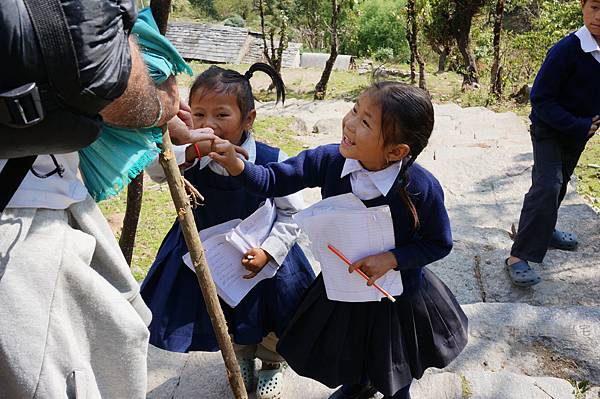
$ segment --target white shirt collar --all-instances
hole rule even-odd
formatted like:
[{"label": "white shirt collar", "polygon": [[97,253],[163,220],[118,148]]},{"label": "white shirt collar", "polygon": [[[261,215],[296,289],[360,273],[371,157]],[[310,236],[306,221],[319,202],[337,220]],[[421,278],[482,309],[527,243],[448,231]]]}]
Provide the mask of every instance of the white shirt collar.
[{"label": "white shirt collar", "polygon": [[389,192],[396,181],[402,165],[402,161],[395,162],[386,168],[378,171],[369,171],[364,168],[358,160],[346,158],[340,177],[342,178],[350,174],[365,174],[381,194],[385,196]]},{"label": "white shirt collar", "polygon": [[581,27],[575,34],[580,40],[581,47],[584,52],[589,53],[600,52],[600,46],[586,26]]},{"label": "white shirt collar", "polygon": [[[228,176],[228,173],[225,168],[207,156],[205,156],[200,160],[198,168],[202,169],[208,165],[211,170],[219,175]],[[246,133],[246,140],[242,143],[241,147],[245,149],[248,153],[248,161],[255,164],[256,158],[256,142],[251,133]],[[241,155],[238,156],[242,157]]]}]

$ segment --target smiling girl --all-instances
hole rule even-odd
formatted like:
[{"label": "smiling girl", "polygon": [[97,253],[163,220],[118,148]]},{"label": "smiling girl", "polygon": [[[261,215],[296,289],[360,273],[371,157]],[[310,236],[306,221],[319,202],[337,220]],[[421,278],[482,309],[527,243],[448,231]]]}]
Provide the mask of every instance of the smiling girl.
[{"label": "smiling girl", "polygon": [[[306,289],[314,279],[312,268],[296,241],[298,229],[291,218],[303,205],[302,197],[297,194],[273,199],[277,210],[277,218],[269,235],[259,248],[252,248],[239,259],[249,273],[243,278],[253,278],[271,260],[280,265],[276,275],[257,284],[234,309],[221,301],[246,388],[250,392],[254,386],[255,357],[262,359],[262,370],[258,371],[257,399],[281,398],[283,387],[282,358],[275,350],[277,340],[293,315]],[[150,343],[163,349],[180,352],[197,351],[215,351],[219,349],[195,274],[182,262],[182,257],[188,250],[177,220],[162,243],[155,261],[142,285],[142,296],[152,311],[153,319],[150,325]],[[260,165],[284,160],[288,157],[280,150],[255,140],[251,132],[256,113],[249,79],[257,69],[270,75],[276,87],[278,99],[283,92],[283,83],[276,71],[266,64],[256,63],[243,75],[235,71],[213,66],[197,77],[190,91],[189,101],[193,129],[212,129],[215,136],[234,144],[236,153],[247,155],[248,162]],[[204,195],[205,205],[193,210],[198,231],[235,219],[244,219],[253,213],[264,201],[266,197],[250,193],[220,165],[205,156],[210,151],[211,141],[203,141],[175,151],[178,159],[185,153],[187,169],[183,175]],[[148,170],[155,181],[165,177],[158,164]]]},{"label": "smiling girl", "polygon": [[330,398],[347,399],[371,398],[378,390],[387,398],[408,399],[412,378],[420,378],[428,367],[443,368],[461,352],[467,341],[467,319],[453,295],[443,282],[424,266],[448,255],[452,247],[450,225],[440,184],[428,171],[413,162],[426,146],[433,128],[434,120],[433,107],[426,92],[412,86],[394,82],[381,82],[373,85],[359,97],[354,107],[343,119],[343,133],[340,145],[328,145],[305,151],[283,162],[259,166],[235,157],[235,146],[225,141],[217,139],[210,157],[222,164],[235,179],[250,191],[264,195],[286,195],[308,187],[320,187],[324,198],[352,192],[368,207],[386,205],[390,207],[394,229],[395,249],[357,260],[350,268],[350,273],[359,268],[370,277],[371,283],[387,273],[401,273],[404,291],[394,302],[386,300],[379,302],[344,302],[328,300],[321,275],[312,285],[279,343],[277,349],[296,372],[332,387],[344,384]]}]

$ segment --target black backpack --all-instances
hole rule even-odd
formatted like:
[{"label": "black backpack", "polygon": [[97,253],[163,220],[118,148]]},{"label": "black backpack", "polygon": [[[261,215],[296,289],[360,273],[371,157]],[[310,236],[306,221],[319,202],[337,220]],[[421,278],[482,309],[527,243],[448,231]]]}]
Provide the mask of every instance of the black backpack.
[{"label": "black backpack", "polygon": [[[102,120],[98,112],[125,91],[131,65],[128,52],[121,47],[127,44],[127,34],[135,17],[135,6],[128,0],[88,0],[72,1],[50,0],[14,0],[14,9],[3,0],[0,21],[3,25],[2,49],[11,60],[20,57],[29,59],[16,61],[24,65],[23,71],[13,67],[0,82],[0,159],[9,159],[0,173],[0,213],[4,209],[16,191],[39,154],[61,154],[75,151],[92,143],[99,135]],[[102,47],[101,35],[112,29],[113,37],[117,37],[119,45]],[[114,54],[117,49],[116,66],[112,69],[105,66]],[[94,58],[100,54],[100,60],[96,64]]]}]

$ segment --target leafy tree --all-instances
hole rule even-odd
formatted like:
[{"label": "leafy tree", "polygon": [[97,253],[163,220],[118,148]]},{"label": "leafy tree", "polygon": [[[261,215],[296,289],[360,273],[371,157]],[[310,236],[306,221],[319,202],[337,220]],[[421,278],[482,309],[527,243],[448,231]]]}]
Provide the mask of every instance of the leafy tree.
[{"label": "leafy tree", "polygon": [[[246,22],[251,16],[254,9],[254,5],[252,0],[212,0],[213,8],[216,12],[220,19],[225,18],[235,18],[236,15],[240,16]],[[239,20],[233,22],[239,24]],[[236,24],[231,26],[237,26]]]},{"label": "leafy tree", "polygon": [[339,17],[344,7],[351,7],[351,0],[331,0],[331,12],[330,35],[330,54],[321,77],[315,87],[314,100],[323,100],[326,95],[327,85],[336,59],[338,54],[338,27]]},{"label": "leafy tree", "polygon": [[263,37],[263,53],[268,63],[276,70],[280,73],[283,57],[283,53],[288,46],[289,36],[288,22],[289,20],[288,13],[291,7],[291,0],[256,0],[255,5],[259,13],[261,24],[261,30]]},{"label": "leafy tree", "polygon": [[423,60],[418,50],[417,40],[418,36],[418,30],[417,23],[418,13],[415,0],[407,0],[407,16],[408,34],[407,34],[410,46],[410,59],[411,83],[415,84],[415,61],[419,64],[419,87],[426,90],[425,67]]},{"label": "leafy tree", "polygon": [[444,72],[446,68],[446,62],[451,50],[457,44],[453,36],[448,22],[450,18],[449,5],[449,0],[428,0],[428,17],[425,22],[423,28],[424,35],[427,42],[431,48],[438,56],[438,73]]},{"label": "leafy tree", "polygon": [[367,0],[358,4],[358,8],[354,18],[347,18],[352,22],[353,32],[342,38],[341,50],[360,57],[371,56],[380,48],[389,48],[393,50],[395,60],[408,61],[410,52],[406,35],[406,24],[402,14],[405,6],[405,0]]},{"label": "leafy tree", "polygon": [[329,0],[299,0],[295,2],[290,11],[290,18],[294,27],[296,28],[303,43],[312,49],[319,49],[324,48],[327,44],[327,33],[329,29],[328,22],[331,17],[331,8]]}]

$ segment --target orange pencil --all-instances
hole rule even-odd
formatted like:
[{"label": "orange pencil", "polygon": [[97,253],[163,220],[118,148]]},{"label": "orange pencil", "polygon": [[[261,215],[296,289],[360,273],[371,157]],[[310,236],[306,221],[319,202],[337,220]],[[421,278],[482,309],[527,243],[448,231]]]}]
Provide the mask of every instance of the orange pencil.
[{"label": "orange pencil", "polygon": [[[328,244],[328,249],[336,255],[349,266],[352,264],[340,251],[330,244]],[[395,302],[396,301],[394,297],[385,290],[375,283],[373,283],[373,287],[375,288],[388,298],[390,301]],[[355,269],[356,272],[366,280],[368,281],[369,277],[365,273],[359,269]]]}]

